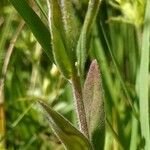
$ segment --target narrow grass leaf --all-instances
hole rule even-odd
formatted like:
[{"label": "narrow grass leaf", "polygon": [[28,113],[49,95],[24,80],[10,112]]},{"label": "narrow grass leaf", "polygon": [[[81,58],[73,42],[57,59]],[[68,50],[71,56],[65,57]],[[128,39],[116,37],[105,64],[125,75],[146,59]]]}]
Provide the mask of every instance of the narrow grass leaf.
[{"label": "narrow grass leaf", "polygon": [[25,0],[9,0],[15,8],[25,21],[26,23],[30,28],[33,34],[38,41],[41,45],[44,50],[49,58],[50,58],[51,61],[53,61],[53,57],[50,44],[51,39],[50,38],[50,33],[48,29],[41,20],[38,16],[28,4]]},{"label": "narrow grass leaf", "polygon": [[132,130],[131,135],[130,146],[130,150],[135,150],[137,148],[138,142],[138,129],[139,123],[137,119],[132,115]]},{"label": "narrow grass leaf", "polygon": [[106,35],[106,33],[102,24],[103,23],[99,23],[101,24],[102,31],[104,35],[104,38],[106,41],[107,46],[113,62],[114,63],[114,67],[115,67],[118,78],[120,80],[120,84],[121,83],[125,94],[127,98],[127,102],[130,106],[132,109],[134,116],[138,119],[137,111],[134,107],[133,103],[131,99],[125,83],[122,76],[118,66],[118,64],[114,55],[114,54],[111,49],[110,45],[108,41],[108,39]]},{"label": "narrow grass leaf", "polygon": [[7,17],[3,28],[2,31],[0,38],[0,76],[2,72],[1,69],[2,71],[2,69],[4,57],[5,51],[5,45],[7,41],[7,39],[11,29],[12,17],[13,19],[14,14],[12,13],[11,15]]},{"label": "narrow grass leaf", "polygon": [[22,112],[24,113],[21,113],[17,119],[13,122],[11,126],[12,126],[12,128],[16,127],[18,124],[25,116],[33,106],[33,103],[32,103]]},{"label": "narrow grass leaf", "polygon": [[44,113],[48,119],[49,122],[54,131],[64,145],[67,150],[92,150],[92,148],[87,138],[79,131],[68,122],[65,118],[55,111],[50,108],[47,104],[42,101],[38,101],[39,104]]},{"label": "narrow grass leaf", "polygon": [[149,67],[150,45],[150,0],[147,0],[145,16],[145,22],[144,26],[143,35],[141,51],[141,60],[140,64],[139,81],[139,97],[140,103],[139,101],[140,109],[140,115],[141,131],[143,138],[144,136],[145,142],[145,150],[148,150],[150,147],[150,127],[149,123],[150,123],[149,104],[149,95],[148,91],[149,85]]},{"label": "narrow grass leaf", "polygon": [[[121,142],[120,138],[113,128],[111,124],[107,118],[106,117],[106,122],[111,134],[112,134],[113,137],[119,146],[120,150],[124,150],[123,146]],[[106,140],[106,142],[107,142],[107,141]],[[117,147],[117,146],[116,145],[116,147]]]},{"label": "narrow grass leaf", "polygon": [[105,119],[104,104],[104,100],[102,84],[100,73],[97,62],[98,61],[94,60],[91,65],[86,79],[85,82],[83,92],[83,99],[85,110],[87,122],[87,124],[89,132],[89,137],[92,143],[95,150],[103,149],[104,148],[105,130]]}]

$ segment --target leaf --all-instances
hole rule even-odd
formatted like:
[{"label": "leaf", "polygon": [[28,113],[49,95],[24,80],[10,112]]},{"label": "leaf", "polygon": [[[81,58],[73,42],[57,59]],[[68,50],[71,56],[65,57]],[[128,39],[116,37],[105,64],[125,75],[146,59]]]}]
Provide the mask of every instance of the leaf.
[{"label": "leaf", "polygon": [[92,26],[94,22],[98,12],[101,0],[90,0],[89,3],[88,8],[84,22],[80,36],[78,43],[77,50],[77,55],[79,70],[79,72],[81,75],[83,79],[84,74],[84,70],[85,64],[87,57],[87,53],[90,41],[89,43],[89,39]]},{"label": "leaf", "polygon": [[70,51],[74,51],[75,53],[75,50],[79,36],[78,22],[75,15],[74,14],[73,8],[72,6],[72,2],[67,0],[61,0],[61,6],[60,4],[61,8],[62,16],[64,27],[65,32],[67,40],[66,42],[70,49]]},{"label": "leaf", "polygon": [[53,57],[50,44],[51,39],[50,38],[50,33],[46,26],[44,24],[38,16],[28,4],[25,0],[9,0],[15,8],[25,21],[26,23],[30,28],[33,34],[38,41],[41,45],[47,55],[50,59],[52,61],[53,61]]},{"label": "leaf", "polygon": [[51,126],[58,137],[64,145],[67,150],[92,150],[92,148],[87,138],[79,131],[68,122],[65,118],[55,111],[50,108],[47,104],[42,101],[38,101],[43,111],[46,115]]},{"label": "leaf", "polygon": [[87,77],[85,81],[83,92],[83,99],[86,116],[88,129],[89,133],[89,137],[91,142],[92,143],[95,150],[99,150],[104,148],[105,132],[105,119],[104,104],[104,100],[102,84],[100,73],[97,62],[95,59],[91,64]]},{"label": "leaf", "polygon": [[150,121],[149,104],[149,73],[150,55],[150,1],[148,0],[147,1],[145,13],[145,21],[143,31],[142,43],[141,52],[141,60],[140,64],[139,79],[139,91],[137,91],[137,92],[139,96],[140,116],[141,132],[141,133],[143,137],[145,140],[145,148],[143,149],[148,150],[150,147]]},{"label": "leaf", "polygon": [[61,9],[59,4],[57,0],[48,0],[49,17],[49,23],[52,40],[53,52],[54,57],[57,65],[59,69],[66,78],[71,78],[73,62],[72,59],[72,51],[67,49],[66,38],[66,36],[63,24],[61,13]]}]

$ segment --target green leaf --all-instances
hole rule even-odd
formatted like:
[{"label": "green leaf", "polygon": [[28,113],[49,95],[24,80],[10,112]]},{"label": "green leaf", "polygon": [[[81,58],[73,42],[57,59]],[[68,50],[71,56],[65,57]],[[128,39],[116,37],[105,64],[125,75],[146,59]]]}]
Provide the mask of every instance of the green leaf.
[{"label": "green leaf", "polygon": [[92,150],[92,148],[87,138],[79,131],[68,122],[65,118],[55,111],[50,108],[47,104],[42,101],[38,101],[44,113],[47,117],[51,126],[58,137],[64,145],[67,150]]},{"label": "green leaf", "polygon": [[99,8],[99,7],[101,0],[90,0],[89,3],[88,8],[84,22],[82,30],[80,36],[78,43],[77,50],[77,56],[79,69],[79,73],[80,73],[83,78],[84,76],[84,70],[85,64],[87,57],[87,53],[89,45],[89,40],[91,29],[97,15]]},{"label": "green leaf", "polygon": [[144,25],[142,41],[141,54],[140,70],[139,73],[139,92],[138,90],[139,97],[140,115],[141,132],[143,137],[145,140],[145,150],[148,150],[150,147],[150,123],[149,102],[149,91],[148,93],[149,87],[149,74],[150,54],[150,0],[147,0],[145,15],[145,21]]},{"label": "green leaf", "polygon": [[86,116],[87,123],[89,135],[90,140],[95,150],[99,150],[104,148],[105,132],[105,119],[104,104],[104,100],[102,84],[100,73],[97,62],[95,59],[91,64],[87,77],[85,81],[83,92],[83,99]]},{"label": "green leaf", "polygon": [[41,45],[44,50],[49,58],[50,58],[51,61],[53,61],[53,57],[50,44],[51,39],[50,38],[50,33],[48,29],[41,20],[38,16],[28,4],[25,0],[9,0],[15,8],[25,21],[26,23],[30,28],[35,37]]},{"label": "green leaf", "polygon": [[72,57],[71,52],[73,51],[68,51],[66,43],[66,36],[63,24],[61,13],[61,9],[59,4],[57,0],[48,0],[49,17],[49,23],[51,35],[52,39],[53,53],[56,63],[59,68],[59,69],[66,78],[71,78],[73,65]]},{"label": "green leaf", "polygon": [[70,51],[74,51],[75,53],[75,50],[79,36],[79,31],[80,31],[78,27],[78,22],[76,16],[75,17],[72,5],[72,2],[67,0],[61,0],[61,9],[63,21],[64,27],[65,32],[67,41],[66,41],[68,46],[69,46]]}]

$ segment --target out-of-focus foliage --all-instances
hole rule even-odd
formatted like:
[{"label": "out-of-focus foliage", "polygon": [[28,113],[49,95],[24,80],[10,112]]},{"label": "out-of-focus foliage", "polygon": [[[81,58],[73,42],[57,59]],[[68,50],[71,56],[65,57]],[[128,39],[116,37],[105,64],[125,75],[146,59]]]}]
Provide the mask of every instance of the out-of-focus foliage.
[{"label": "out-of-focus foliage", "polygon": [[130,0],[110,0],[109,3],[109,4],[117,10],[119,10],[121,13],[122,14],[115,17],[110,18],[111,20],[122,21],[132,24],[136,25],[134,26],[139,26],[143,24],[144,20],[145,9],[146,1],[144,0],[134,0],[136,1]]}]

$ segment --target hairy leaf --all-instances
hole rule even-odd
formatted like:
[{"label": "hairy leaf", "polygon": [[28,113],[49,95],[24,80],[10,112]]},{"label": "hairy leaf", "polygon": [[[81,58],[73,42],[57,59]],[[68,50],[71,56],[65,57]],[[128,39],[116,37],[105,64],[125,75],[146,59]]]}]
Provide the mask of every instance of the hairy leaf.
[{"label": "hairy leaf", "polygon": [[80,72],[81,76],[84,76],[84,68],[87,56],[87,53],[89,45],[89,40],[91,29],[96,17],[97,13],[99,9],[99,7],[101,0],[90,0],[89,3],[88,9],[86,15],[83,26],[80,36],[77,49],[77,55],[79,70],[79,74]]},{"label": "hairy leaf", "polygon": [[67,78],[69,78],[71,77],[72,67],[73,65],[71,57],[71,53],[69,53],[66,45],[66,37],[63,24],[61,13],[61,9],[58,0],[48,0],[49,14],[49,22],[51,35],[52,39],[53,53],[56,63],[58,66],[63,75]]},{"label": "hairy leaf", "polygon": [[77,20],[74,14],[73,8],[72,6],[72,2],[68,0],[61,0],[61,9],[63,21],[65,32],[67,40],[67,42],[66,40],[68,46],[70,50],[70,51],[74,51],[75,53],[75,50],[77,43],[79,35],[79,32]]},{"label": "hairy leaf", "polygon": [[99,150],[104,148],[105,130],[105,119],[104,104],[104,100],[102,84],[100,73],[97,62],[98,61],[94,60],[91,65],[86,79],[85,82],[83,92],[83,99],[85,110],[87,122],[88,129],[89,133],[89,137],[93,146],[95,150]]},{"label": "hairy leaf", "polygon": [[15,8],[25,21],[26,23],[30,28],[35,37],[41,45],[42,47],[43,48],[50,59],[52,61],[53,61],[53,57],[50,44],[50,33],[46,26],[44,24],[38,16],[28,4],[25,0],[9,0]]},{"label": "hairy leaf", "polygon": [[58,137],[64,145],[67,150],[92,150],[92,148],[87,138],[79,131],[68,122],[65,118],[55,111],[50,108],[47,104],[42,101],[38,101],[42,109],[46,115],[48,119],[51,126]]}]

